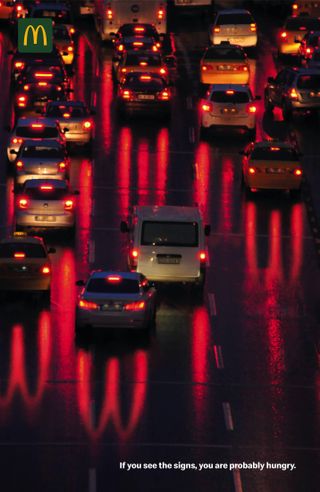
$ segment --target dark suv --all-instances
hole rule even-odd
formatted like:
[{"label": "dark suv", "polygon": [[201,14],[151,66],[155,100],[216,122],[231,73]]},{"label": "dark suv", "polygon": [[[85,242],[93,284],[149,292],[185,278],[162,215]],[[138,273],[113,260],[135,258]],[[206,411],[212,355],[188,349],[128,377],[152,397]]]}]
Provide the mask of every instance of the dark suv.
[{"label": "dark suv", "polygon": [[282,108],[284,119],[288,120],[292,119],[294,112],[307,112],[320,111],[320,70],[291,68],[287,67],[280,71],[275,78],[269,77],[264,93],[265,111],[272,111],[275,106]]}]

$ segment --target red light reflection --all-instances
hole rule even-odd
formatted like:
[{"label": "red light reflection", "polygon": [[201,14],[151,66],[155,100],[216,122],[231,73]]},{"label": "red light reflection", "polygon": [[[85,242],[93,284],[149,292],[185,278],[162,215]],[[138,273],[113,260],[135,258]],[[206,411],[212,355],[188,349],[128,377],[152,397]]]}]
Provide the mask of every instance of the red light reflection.
[{"label": "red light reflection", "polygon": [[166,194],[167,172],[168,168],[169,152],[169,132],[167,128],[163,128],[158,132],[157,143],[157,166],[156,181],[155,186],[157,190],[157,196],[156,201],[157,205],[161,206],[165,205]]},{"label": "red light reflection", "polygon": [[210,150],[209,146],[205,142],[201,142],[198,147],[196,151],[195,160],[195,173],[194,196],[194,202],[197,203],[203,214],[204,220],[209,223],[210,193],[209,191],[210,187]]},{"label": "red light reflection", "polygon": [[92,190],[93,186],[92,179],[92,165],[89,160],[83,159],[81,163],[79,174],[79,184],[81,194],[77,202],[77,210],[78,214],[77,219],[78,244],[82,246],[78,251],[77,259],[81,266],[80,267],[79,275],[86,275],[88,272],[88,248],[90,236],[91,222],[92,198]]},{"label": "red light reflection", "polygon": [[[148,141],[144,139],[139,142],[138,146],[137,163],[138,185],[139,192],[139,196],[138,201],[139,205],[148,205],[148,194],[150,193],[149,189],[149,173],[150,155]],[[156,186],[153,182],[152,187]]]},{"label": "red light reflection", "polygon": [[128,213],[130,202],[130,172],[131,170],[130,165],[131,161],[132,141],[132,134],[131,129],[124,127],[120,130],[119,138],[118,153],[117,159],[119,164],[116,166],[117,178],[117,185],[119,190],[122,190],[118,193],[120,202],[119,213],[121,217],[125,217]]},{"label": "red light reflection", "polygon": [[224,157],[222,165],[222,172],[221,195],[221,213],[219,214],[220,220],[219,228],[219,232],[227,233],[232,230],[232,219],[233,197],[234,171],[232,161],[230,158]]}]

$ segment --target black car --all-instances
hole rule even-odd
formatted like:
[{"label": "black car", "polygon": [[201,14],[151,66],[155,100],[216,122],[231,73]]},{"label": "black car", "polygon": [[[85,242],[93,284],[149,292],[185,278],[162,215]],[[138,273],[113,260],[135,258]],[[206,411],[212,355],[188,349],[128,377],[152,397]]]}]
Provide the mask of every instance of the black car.
[{"label": "black car", "polygon": [[62,86],[45,81],[38,81],[40,82],[27,84],[23,88],[23,90],[17,92],[14,101],[16,117],[26,113],[37,113],[47,105],[51,101],[58,101],[67,100],[67,93]]},{"label": "black car", "polygon": [[64,63],[59,51],[54,47],[52,53],[43,53],[35,55],[34,53],[20,53],[17,51],[9,51],[8,54],[13,54],[12,62],[11,77],[11,82],[14,86],[18,78],[27,65],[32,64],[38,63],[50,65],[51,64],[59,64],[64,69]]},{"label": "black car", "polygon": [[53,84],[60,85],[66,89],[69,85],[69,79],[66,71],[64,66],[62,66],[58,63],[44,64],[42,60],[35,60],[27,64],[23,70],[17,78],[16,85],[19,90],[24,86],[29,84],[36,83],[41,81],[45,81]]}]

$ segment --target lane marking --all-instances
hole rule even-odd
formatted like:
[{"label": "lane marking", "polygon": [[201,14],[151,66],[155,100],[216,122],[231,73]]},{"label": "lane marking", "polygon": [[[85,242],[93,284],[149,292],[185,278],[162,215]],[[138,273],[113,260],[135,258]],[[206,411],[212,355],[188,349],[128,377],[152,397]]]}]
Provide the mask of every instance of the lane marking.
[{"label": "lane marking", "polygon": [[96,469],[94,468],[90,468],[89,471],[89,492],[96,492],[97,490],[96,472]]},{"label": "lane marking", "polygon": [[242,482],[241,479],[240,470],[233,470],[233,479],[235,492],[243,492]]},{"label": "lane marking", "polygon": [[189,133],[188,131],[189,137],[189,139],[190,143],[194,144],[195,142],[195,131],[194,127],[189,127]]},{"label": "lane marking", "polygon": [[216,302],[215,298],[215,294],[213,293],[208,293],[209,307],[211,317],[216,317],[217,315]]},{"label": "lane marking", "polygon": [[89,263],[94,263],[95,259],[95,242],[94,240],[90,240],[89,242],[88,253],[88,259]]},{"label": "lane marking", "polygon": [[234,429],[234,425],[231,411],[231,407],[229,403],[230,402],[223,402],[222,405],[223,407],[224,419],[227,431],[233,431]]},{"label": "lane marking", "polygon": [[216,365],[218,369],[224,369],[224,363],[221,346],[215,345],[214,344],[213,350],[214,348],[214,353]]}]

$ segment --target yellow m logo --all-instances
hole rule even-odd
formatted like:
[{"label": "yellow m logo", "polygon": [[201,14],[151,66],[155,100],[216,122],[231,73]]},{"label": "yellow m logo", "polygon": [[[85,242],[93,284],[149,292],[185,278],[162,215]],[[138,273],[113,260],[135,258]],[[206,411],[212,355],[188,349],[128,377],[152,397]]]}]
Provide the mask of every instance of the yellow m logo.
[{"label": "yellow m logo", "polygon": [[28,46],[28,41],[29,31],[30,29],[32,34],[33,40],[33,44],[37,46],[38,42],[39,33],[41,30],[42,34],[43,42],[43,46],[47,46],[48,45],[48,41],[46,31],[42,25],[40,25],[35,28],[31,25],[28,25],[28,26],[25,31],[23,41],[23,46]]}]

